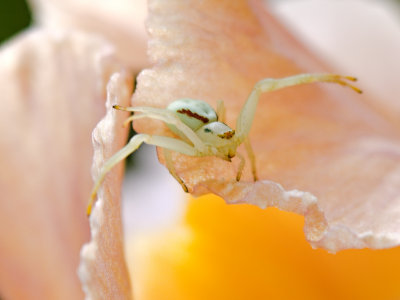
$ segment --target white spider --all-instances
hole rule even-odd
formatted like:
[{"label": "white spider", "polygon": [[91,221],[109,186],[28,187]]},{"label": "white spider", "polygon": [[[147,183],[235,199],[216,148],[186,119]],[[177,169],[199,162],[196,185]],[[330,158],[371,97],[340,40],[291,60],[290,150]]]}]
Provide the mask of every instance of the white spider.
[{"label": "white spider", "polygon": [[357,92],[362,93],[359,89],[350,84],[345,80],[356,81],[356,78],[331,74],[301,74],[280,79],[264,79],[256,83],[241,111],[236,122],[236,131],[224,123],[225,119],[225,108],[222,101],[218,101],[217,112],[205,101],[190,99],[180,99],[173,102],[165,109],[149,107],[122,107],[114,104],[115,109],[139,113],[128,118],[125,123],[142,118],[150,118],[163,121],[180,138],[175,138],[145,134],[138,134],[132,137],[126,146],[113,155],[103,166],[100,174],[94,186],[86,213],[90,215],[92,206],[98,190],[106,175],[116,164],[123,160],[130,154],[137,150],[143,142],[163,148],[167,167],[172,176],[180,183],[185,192],[189,192],[186,185],[176,173],[171,158],[171,150],[187,155],[200,157],[209,156],[215,156],[230,162],[234,156],[238,156],[240,160],[236,180],[239,181],[245,164],[243,156],[236,152],[237,146],[244,143],[250,161],[254,181],[257,180],[255,157],[248,138],[259,98],[262,93],[279,89],[290,86],[315,82],[328,82],[337,83],[351,88]]}]

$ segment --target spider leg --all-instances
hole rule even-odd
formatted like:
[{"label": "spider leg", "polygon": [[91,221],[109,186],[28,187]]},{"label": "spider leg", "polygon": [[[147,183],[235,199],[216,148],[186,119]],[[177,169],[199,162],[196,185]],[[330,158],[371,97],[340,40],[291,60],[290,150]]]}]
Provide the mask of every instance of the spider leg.
[{"label": "spider leg", "polygon": [[131,138],[127,145],[126,145],[112,156],[102,167],[100,174],[96,181],[92,191],[87,209],[87,214],[89,217],[98,190],[104,180],[107,173],[117,164],[123,160],[129,155],[138,149],[143,142],[153,145],[171,150],[185,154],[191,156],[201,156],[201,154],[192,146],[180,140],[168,137],[160,136],[154,136],[146,134],[137,134]]},{"label": "spider leg", "polygon": [[356,81],[356,78],[348,76],[344,76],[333,74],[300,74],[297,75],[279,79],[274,79],[270,78],[264,79],[256,83],[241,111],[237,120],[236,129],[236,134],[240,143],[244,141],[244,140],[249,134],[254,117],[259,98],[261,94],[267,92],[291,86],[316,82],[323,82],[336,83],[348,87],[361,94],[361,90],[349,83],[349,81]]},{"label": "spider leg", "polygon": [[251,164],[251,167],[254,181],[257,181],[258,179],[256,168],[256,160],[255,155],[250,142],[249,138],[246,138],[244,141],[246,151]]},{"label": "spider leg", "polygon": [[171,155],[171,151],[167,149],[164,148],[163,151],[166,163],[166,165],[170,173],[179,183],[182,187],[185,192],[187,193],[188,191],[188,189],[186,185],[183,181],[176,173],[176,171],[172,161]]},{"label": "spider leg", "polygon": [[236,156],[240,159],[240,163],[238,169],[237,175],[236,177],[236,181],[240,181],[240,177],[241,178],[245,163],[245,159],[244,158],[240,153],[236,153]]},{"label": "spider leg", "polygon": [[218,121],[224,123],[226,122],[226,109],[223,100],[218,100],[217,103],[217,111]]},{"label": "spider leg", "polygon": [[123,123],[123,127],[124,127],[128,126],[130,122],[132,122],[135,118],[136,116],[134,115],[132,115],[128,117]]},{"label": "spider leg", "polygon": [[144,118],[148,118],[157,119],[162,121],[168,124],[175,125],[192,143],[196,149],[197,149],[201,152],[206,152],[206,147],[202,140],[196,135],[194,131],[185,124],[173,113],[165,109],[156,108],[148,107],[124,107],[117,105],[112,106],[116,109],[121,110],[135,112],[139,112],[142,114],[130,116],[125,122],[129,122],[137,119]]},{"label": "spider leg", "polygon": [[[255,156],[249,139],[247,137],[244,141],[245,146],[247,154],[251,164],[251,169],[253,177],[253,180],[256,181],[258,180],[256,169]],[[239,182],[244,168],[245,162],[244,158],[241,154],[237,152],[236,155],[241,160],[239,165],[237,174],[236,179]]]}]

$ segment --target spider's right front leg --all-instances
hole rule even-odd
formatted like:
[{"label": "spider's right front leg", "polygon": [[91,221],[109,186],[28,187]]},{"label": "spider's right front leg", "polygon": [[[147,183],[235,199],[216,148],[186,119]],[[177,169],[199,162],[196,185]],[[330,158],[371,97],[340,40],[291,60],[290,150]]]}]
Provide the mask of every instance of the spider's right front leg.
[{"label": "spider's right front leg", "polygon": [[236,123],[236,143],[239,145],[244,142],[246,147],[247,152],[252,165],[253,178],[256,182],[257,179],[255,157],[248,138],[255,114],[258,102],[261,95],[263,93],[280,89],[291,86],[318,82],[336,83],[348,87],[361,94],[361,90],[351,84],[352,81],[356,81],[356,78],[348,76],[343,76],[335,74],[300,74],[284,78],[277,79],[271,78],[263,79],[256,83],[247,100],[241,110]]},{"label": "spider's right front leg", "polygon": [[173,138],[161,136],[156,136],[145,134],[137,134],[131,138],[127,145],[126,145],[116,153],[104,164],[92,190],[92,191],[87,209],[87,214],[89,217],[98,190],[104,180],[107,173],[117,164],[125,159],[125,158],[138,149],[143,142],[160,147],[164,148],[184,154],[191,156],[199,156],[199,152],[193,147],[181,140]]},{"label": "spider's right front leg", "polygon": [[356,81],[356,78],[348,76],[343,76],[335,74],[300,74],[292,76],[278,79],[270,78],[263,79],[256,83],[241,111],[238,117],[236,125],[236,134],[241,144],[249,134],[253,121],[259,99],[262,93],[269,92],[291,86],[306,84],[317,82],[335,83],[348,87],[359,93],[363,92],[349,82]]}]

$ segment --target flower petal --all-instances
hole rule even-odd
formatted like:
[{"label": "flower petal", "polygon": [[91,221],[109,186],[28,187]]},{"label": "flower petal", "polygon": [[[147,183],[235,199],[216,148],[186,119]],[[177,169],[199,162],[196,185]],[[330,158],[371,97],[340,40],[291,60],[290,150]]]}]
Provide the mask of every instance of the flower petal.
[{"label": "flower petal", "polygon": [[[87,299],[130,299],[131,294],[129,276],[127,272],[123,251],[122,221],[121,216],[120,193],[123,171],[121,164],[112,170],[104,182],[98,193],[98,199],[93,209],[90,217],[92,240],[82,248],[79,273]],[[127,128],[123,129],[123,121],[127,118],[127,113],[115,110],[111,107],[115,104],[127,106],[131,97],[133,81],[131,76],[124,73],[117,73],[112,76],[108,85],[107,105],[107,114],[97,126],[93,133],[95,149],[93,169],[94,178],[97,178],[105,161],[125,144],[128,132]]]},{"label": "flower petal", "polygon": [[49,29],[64,30],[76,29],[98,34],[104,36],[116,46],[118,58],[130,67],[136,72],[148,65],[147,50],[146,44],[147,36],[144,26],[144,21],[146,17],[147,7],[145,0],[137,0],[133,1],[127,0],[99,1],[93,0],[84,1],[76,0],[30,0],[38,23]]},{"label": "flower petal", "polygon": [[381,95],[372,100],[378,101],[377,106],[382,109],[399,125],[400,103],[397,98],[400,93],[400,87],[398,80],[400,69],[400,59],[392,59],[400,53],[400,29],[398,3],[391,1],[365,1],[361,0],[343,1],[319,0],[309,0],[307,1],[275,1],[271,8],[280,18],[288,28],[298,33],[299,37],[321,53],[342,70],[356,74],[368,95]]},{"label": "flower petal", "polygon": [[0,215],[0,292],[5,299],[81,299],[83,295],[76,272],[78,265],[80,248],[89,237],[89,228],[85,212],[86,201],[91,189],[90,166],[92,154],[90,143],[91,130],[104,112],[105,82],[112,72],[119,67],[112,58],[110,45],[101,40],[80,33],[56,34],[41,30],[31,30],[5,45],[0,49],[0,89],[2,104],[0,112],[0,129],[2,133],[0,145],[0,184],[1,188]]},{"label": "flower petal", "polygon": [[[400,133],[396,125],[369,105],[369,100],[341,87],[316,84],[291,88],[263,95],[258,106],[250,137],[256,156],[260,182],[251,183],[251,174],[247,166],[242,183],[234,183],[238,162],[230,163],[214,157],[206,158],[194,158],[177,155],[173,157],[178,174],[196,195],[211,191],[224,197],[227,202],[256,202],[262,207],[272,205],[281,207],[288,206],[290,210],[306,215],[306,236],[313,245],[335,251],[342,249],[367,247],[380,248],[394,246],[400,244],[400,200],[398,196],[400,189]],[[156,65],[152,69],[142,72],[138,79],[138,87],[133,100],[134,105],[164,107],[175,99],[186,97],[205,100],[214,106],[219,98],[226,102],[228,124],[234,124],[241,108],[253,86],[258,80],[268,77],[283,77],[299,73],[327,71],[327,67],[300,44],[271,16],[264,12],[259,1],[235,1],[162,1],[152,0],[150,4],[149,31],[151,35],[150,54]],[[167,127],[147,121],[135,123],[135,129],[140,132],[169,135]],[[309,214],[309,194],[297,190],[309,191],[317,197],[318,208]],[[277,189],[280,201],[274,203]],[[299,197],[288,197],[288,193]],[[271,180],[282,185],[283,189]]]}]

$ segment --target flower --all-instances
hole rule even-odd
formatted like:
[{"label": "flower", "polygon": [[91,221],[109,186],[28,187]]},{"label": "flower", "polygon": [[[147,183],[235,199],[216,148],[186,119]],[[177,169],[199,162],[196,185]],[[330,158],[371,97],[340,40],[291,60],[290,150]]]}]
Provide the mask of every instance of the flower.
[{"label": "flower", "polygon": [[[2,157],[1,184],[8,201],[1,201],[2,237],[0,291],[5,298],[78,299],[83,297],[76,274],[79,247],[89,238],[84,208],[91,184],[89,178],[89,132],[104,111],[102,107],[106,96],[106,83],[111,76],[107,91],[107,114],[94,133],[95,147],[94,176],[109,156],[122,145],[127,133],[120,126],[125,114],[111,110],[112,103],[127,104],[132,83],[126,69],[135,72],[148,63],[144,58],[143,36],[132,16],[138,3],[130,4],[125,0],[114,1],[106,8],[93,1],[79,2],[58,0],[48,1],[35,0],[34,4],[39,25],[5,46],[0,53],[4,75],[1,90],[5,100],[0,126],[8,131],[0,147]],[[231,183],[236,166],[213,158],[190,158],[174,155],[177,171],[197,196],[212,190],[230,203],[247,202],[263,207],[276,206],[305,215],[306,238],[314,245],[334,251],[359,247],[383,248],[398,245],[398,136],[398,124],[391,113],[396,106],[390,101],[382,102],[361,98],[337,87],[314,85],[294,88],[264,96],[251,133],[262,181],[250,184],[248,168],[242,183]],[[395,297],[399,295],[396,273],[387,276],[387,266],[396,266],[397,250],[342,252],[334,256],[319,250],[312,252],[299,232],[300,218],[273,210],[264,211],[247,205],[226,207],[219,198],[203,198],[191,202],[185,219],[162,233],[139,237],[129,244],[133,263],[133,291],[138,299],[181,299],[237,297],[263,297],[273,290],[278,296],[341,297],[350,296],[366,298],[370,296]],[[298,72],[324,71],[330,69],[301,46],[271,15],[265,14],[258,1],[196,1],[188,2],[151,0],[150,5],[150,58],[156,65],[140,74],[133,105],[164,106],[168,102],[187,95],[214,103],[219,99],[227,99],[228,122],[233,123],[254,82],[266,76],[284,76]],[[124,258],[120,203],[121,167],[117,167],[106,179],[91,218],[92,241],[83,248],[79,273],[87,299],[130,299],[132,295],[129,275]],[[167,135],[166,127],[154,122],[135,122],[136,130]],[[369,267],[383,292],[362,287]],[[93,36],[94,32],[110,39],[123,66],[111,54],[111,44]],[[362,274],[349,267],[343,276],[341,266],[355,262]],[[286,279],[292,288],[281,291]],[[347,283],[356,274],[361,280]],[[307,267],[318,274],[306,273]],[[17,214],[23,222],[16,224]]]},{"label": "flower", "polygon": [[[359,97],[336,87],[309,86],[267,95],[259,107],[252,139],[262,173],[261,177],[281,183],[288,189],[300,188],[316,194],[318,207],[305,205],[306,198],[288,198],[280,187],[270,182],[231,184],[220,178],[235,178],[233,165],[211,158],[203,159],[175,156],[177,170],[187,185],[199,194],[209,191],[219,193],[228,202],[249,202],[263,207],[273,205],[305,214],[306,236],[316,246],[335,251],[348,248],[382,248],[398,245],[398,142],[398,127],[388,111],[387,103]],[[346,250],[333,255],[321,250],[312,250],[305,242],[300,227],[303,219],[295,215],[272,210],[263,211],[247,205],[225,206],[220,199],[205,195],[189,204],[186,218],[171,228],[163,229],[157,233],[133,237],[127,248],[136,299],[347,299],[391,299],[399,296],[397,265],[400,248],[386,250]],[[217,2],[209,1],[184,5],[177,1],[170,2],[152,1],[149,28],[152,35],[150,52],[156,61],[156,65],[139,76],[133,105],[144,105],[152,98],[152,106],[162,107],[174,99],[188,95],[210,101],[225,100],[232,125],[251,86],[262,76],[259,72],[281,76],[307,69],[327,70],[325,66],[304,51],[271,16],[265,15],[256,2],[249,10],[245,3]],[[165,128],[152,124],[136,122],[136,130],[166,135]],[[260,30],[259,22],[267,27]]]},{"label": "flower", "polygon": [[397,299],[400,294],[399,279],[400,257],[400,248],[378,250],[362,249],[344,250],[333,255],[321,249],[312,249],[305,239],[302,229],[304,221],[301,216],[272,208],[264,210],[249,204],[228,205],[220,198],[210,194],[190,201],[185,218],[178,224],[155,232],[132,236],[127,242],[127,258],[135,294],[134,299],[146,300],[151,299],[277,299]]},{"label": "flower", "polygon": [[[262,95],[258,105],[250,136],[256,157],[260,181],[252,182],[249,168],[245,169],[243,180],[238,183],[234,180],[239,160],[230,163],[215,157],[195,158],[176,154],[174,158],[177,172],[192,193],[198,195],[212,192],[222,197],[229,203],[251,203],[263,208],[272,206],[305,215],[305,235],[314,247],[322,247],[333,252],[349,248],[384,248],[398,245],[400,240],[398,208],[400,199],[398,195],[400,146],[398,124],[387,112],[386,102],[380,103],[335,86],[315,85],[293,87]],[[149,31],[151,36],[149,53],[156,64],[152,69],[143,71],[137,79],[138,85],[133,98],[133,105],[164,107],[173,100],[189,96],[195,99],[205,99],[215,106],[217,99],[224,99],[227,107],[227,124],[234,124],[244,101],[254,85],[260,78],[273,77],[277,78],[305,72],[327,72],[329,68],[309,54],[282,28],[270,14],[264,12],[258,1],[230,3],[210,1],[193,4],[183,4],[178,1],[168,2],[150,1]],[[138,120],[135,124],[136,131],[160,135],[168,135],[168,128],[155,122]]]}]

